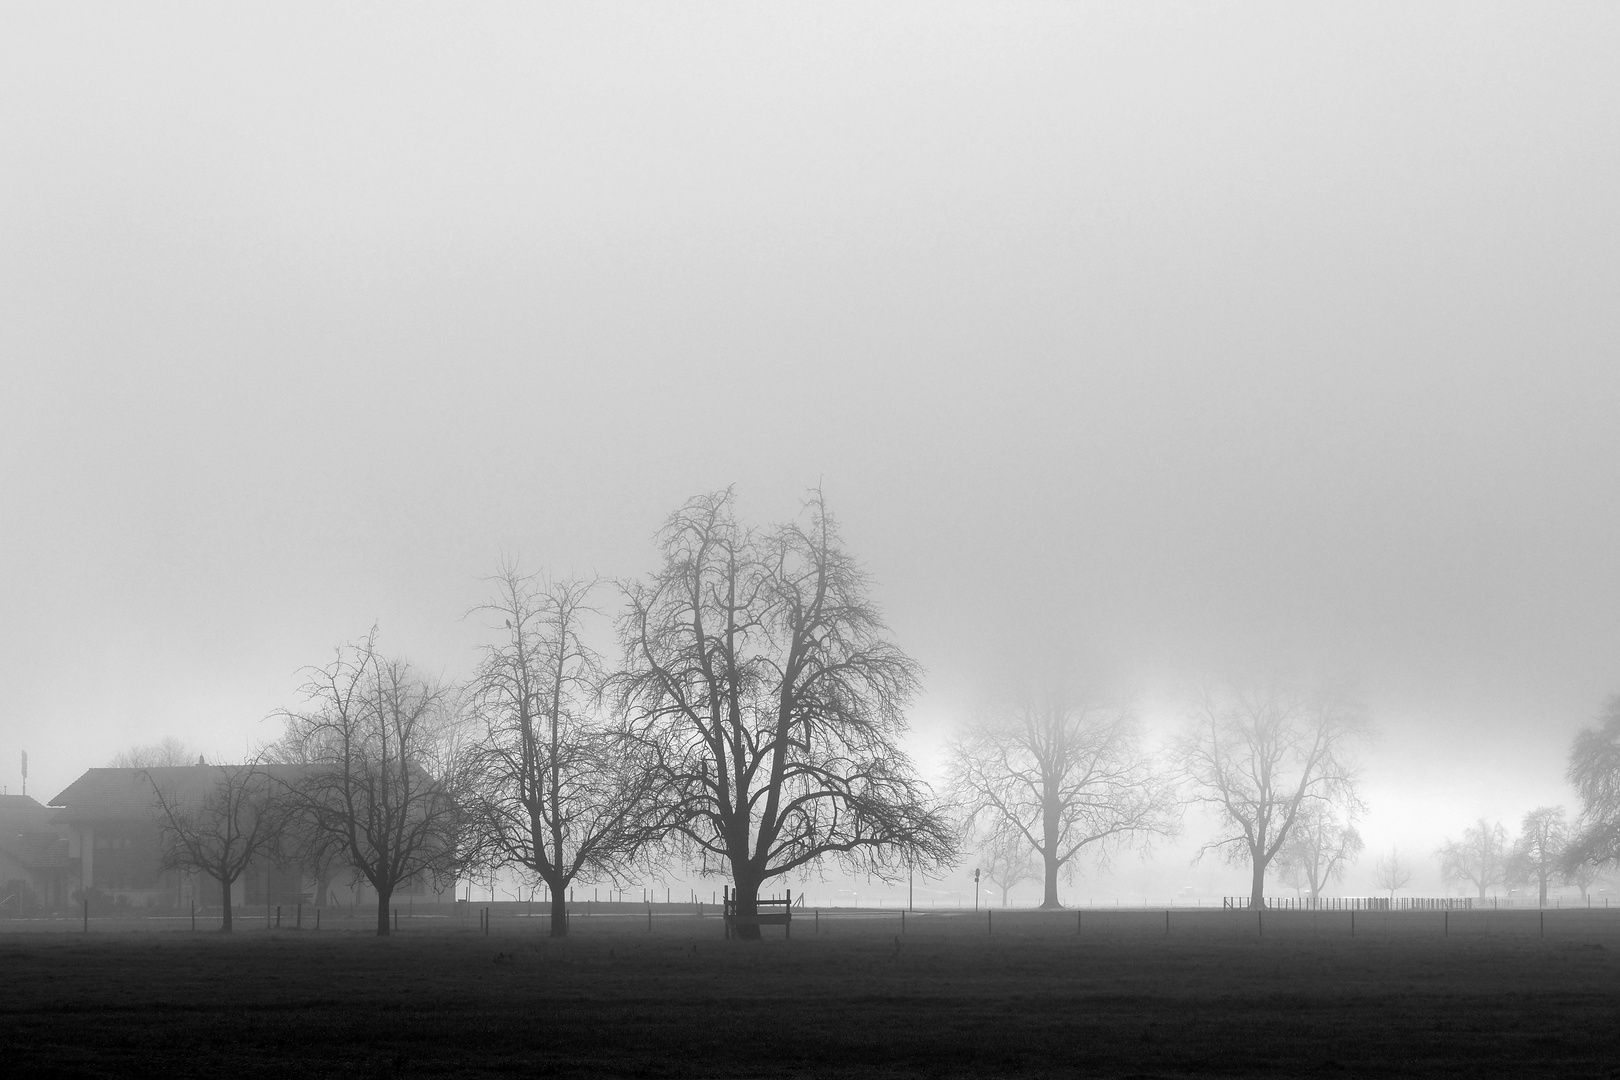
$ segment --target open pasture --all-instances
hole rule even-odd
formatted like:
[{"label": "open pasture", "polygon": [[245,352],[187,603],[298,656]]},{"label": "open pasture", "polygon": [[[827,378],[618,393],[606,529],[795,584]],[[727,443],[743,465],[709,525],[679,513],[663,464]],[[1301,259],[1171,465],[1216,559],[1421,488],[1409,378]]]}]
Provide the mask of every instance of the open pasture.
[{"label": "open pasture", "polygon": [[496,916],[487,937],[469,919],[402,920],[400,934],[380,941],[364,933],[365,920],[331,920],[321,932],[268,931],[248,918],[233,937],[165,928],[0,934],[0,1057],[15,1076],[638,1076],[663,1077],[878,1076],[1620,1075],[1620,912],[1568,911],[1538,912],[1360,913],[1352,939],[1347,913],[1193,911],[1157,910],[942,914],[887,915],[832,913],[795,922],[792,939],[769,927],[762,942],[723,941],[718,919],[679,914],[615,913],[576,919],[570,940],[545,939],[543,920]]}]

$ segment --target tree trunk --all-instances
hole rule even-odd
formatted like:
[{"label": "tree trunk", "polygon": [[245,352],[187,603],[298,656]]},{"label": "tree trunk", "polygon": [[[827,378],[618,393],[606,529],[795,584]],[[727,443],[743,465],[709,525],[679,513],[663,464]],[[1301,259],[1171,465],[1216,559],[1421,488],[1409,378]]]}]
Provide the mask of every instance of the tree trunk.
[{"label": "tree trunk", "polygon": [[231,895],[232,881],[225,879],[221,879],[223,899],[223,909],[222,924],[220,929],[221,933],[231,933],[233,929],[232,918],[232,899]]},{"label": "tree trunk", "polygon": [[1057,893],[1057,879],[1060,866],[1057,857],[1062,832],[1061,811],[1057,779],[1048,777],[1043,779],[1043,795],[1042,834],[1044,842],[1041,849],[1045,872],[1044,893],[1041,909],[1061,909]]},{"label": "tree trunk", "polygon": [[1264,882],[1266,866],[1264,861],[1251,853],[1252,877],[1250,907],[1254,909],[1264,908]]},{"label": "tree trunk", "polygon": [[1058,876],[1060,868],[1055,852],[1055,844],[1049,844],[1042,854],[1044,866],[1044,892],[1041,909],[1058,909],[1062,907],[1059,901],[1057,891]]},{"label": "tree trunk", "polygon": [[[758,916],[757,901],[761,882],[750,878],[739,877],[735,883],[733,891],[735,915]],[[738,924],[734,928],[735,936],[743,940],[760,940],[761,930],[757,923]]]},{"label": "tree trunk", "polygon": [[386,890],[378,885],[376,889],[378,901],[377,918],[377,936],[387,936],[391,933],[390,916],[390,903],[392,892],[391,888]]},{"label": "tree trunk", "polygon": [[566,888],[559,888],[553,886],[549,888],[551,900],[550,936],[554,938],[566,937],[568,933],[568,915],[566,901]]}]

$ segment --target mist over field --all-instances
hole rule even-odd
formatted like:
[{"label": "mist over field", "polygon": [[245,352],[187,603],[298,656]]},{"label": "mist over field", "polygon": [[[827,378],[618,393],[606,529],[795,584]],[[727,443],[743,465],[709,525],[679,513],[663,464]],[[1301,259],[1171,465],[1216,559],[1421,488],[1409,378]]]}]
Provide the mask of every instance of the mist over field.
[{"label": "mist over field", "polygon": [[[1065,671],[1140,715],[1149,747],[1168,747],[1204,688],[1267,674],[1346,687],[1376,733],[1357,749],[1365,849],[1329,892],[1375,894],[1374,857],[1397,845],[1413,862],[1412,894],[1444,893],[1435,850],[1483,817],[1514,829],[1532,807],[1580,807],[1564,777],[1572,740],[1620,687],[1620,201],[1620,10],[1598,5],[928,5],[7,6],[0,16],[0,784],[44,801],[121,750],[172,736],[215,761],[238,761],[276,737],[310,666],[377,626],[385,648],[448,682],[468,678],[500,628],[476,613],[503,558],[555,573],[641,580],[659,568],[658,529],[690,498],[735,486],[739,518],[762,527],[793,518],[819,487],[898,645],[924,668],[904,746],[927,782],[945,786],[949,740],[1029,683]],[[1144,857],[1128,849],[1062,887],[1065,904],[1246,894],[1247,870],[1195,852],[1218,828],[1195,808]],[[973,852],[918,898],[971,905]],[[611,661],[622,597],[606,586],[589,634]],[[810,894],[876,896],[877,884],[830,874]]]}]

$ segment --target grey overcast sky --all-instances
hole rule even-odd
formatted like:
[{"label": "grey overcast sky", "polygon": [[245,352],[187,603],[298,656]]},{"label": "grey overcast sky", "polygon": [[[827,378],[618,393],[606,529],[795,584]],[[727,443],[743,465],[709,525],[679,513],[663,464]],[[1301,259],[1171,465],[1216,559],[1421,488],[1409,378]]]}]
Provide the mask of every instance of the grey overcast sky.
[{"label": "grey overcast sky", "polygon": [[0,15],[0,779],[15,792],[20,749],[42,799],[123,746],[172,734],[223,757],[273,733],[263,716],[292,700],[298,670],[380,621],[386,645],[450,676],[466,671],[479,627],[463,618],[502,551],[558,571],[645,572],[660,520],[690,494],[737,483],[748,517],[777,519],[821,482],[902,643],[931,673],[916,715],[919,759],[1011,670],[1064,657],[1109,669],[1171,723],[1183,687],[1246,666],[1317,668],[1356,678],[1383,735],[1368,757],[1372,843],[1423,820],[1418,841],[1568,796],[1561,777],[1568,740],[1620,683],[1620,7],[1612,4],[929,4],[2,4]]}]

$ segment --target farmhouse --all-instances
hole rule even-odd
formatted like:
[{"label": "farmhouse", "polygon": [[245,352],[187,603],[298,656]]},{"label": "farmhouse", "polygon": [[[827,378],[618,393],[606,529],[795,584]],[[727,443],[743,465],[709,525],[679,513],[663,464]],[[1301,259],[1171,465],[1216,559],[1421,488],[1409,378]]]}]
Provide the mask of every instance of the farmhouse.
[{"label": "farmhouse", "polygon": [[[160,788],[170,800],[200,799],[219,783],[225,768],[200,761],[194,765],[143,769],[91,768],[50,801],[57,810],[48,821],[63,832],[61,856],[72,872],[72,892],[64,885],[64,898],[76,901],[82,894],[120,907],[156,909],[218,908],[219,888],[206,874],[163,867],[164,814],[155,791]],[[352,867],[309,867],[295,860],[255,859],[232,886],[232,906],[278,904],[356,905],[375,898]],[[394,891],[400,899],[438,900],[439,893],[430,882],[411,881]],[[260,765],[279,779],[294,781],[302,765]]]}]

